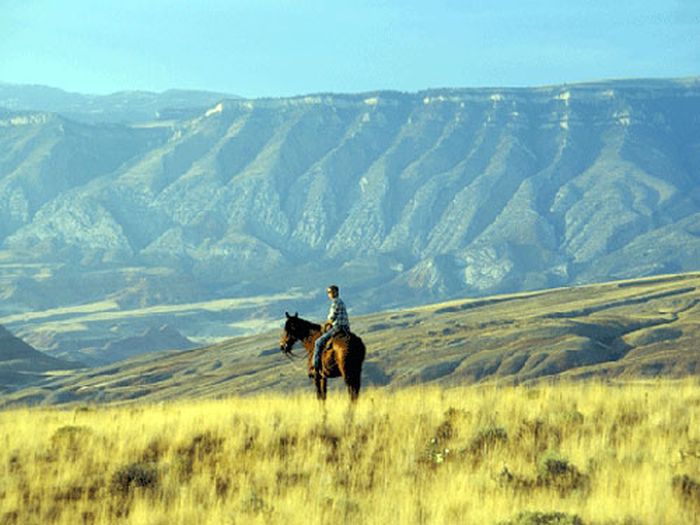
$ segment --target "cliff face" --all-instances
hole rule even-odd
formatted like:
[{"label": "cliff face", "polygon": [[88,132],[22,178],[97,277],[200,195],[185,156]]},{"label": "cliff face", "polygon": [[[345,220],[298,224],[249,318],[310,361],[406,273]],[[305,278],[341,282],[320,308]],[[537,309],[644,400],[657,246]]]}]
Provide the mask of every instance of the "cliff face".
[{"label": "cliff face", "polygon": [[0,239],[4,264],[0,271],[3,301],[27,308],[41,308],[113,298],[125,307],[210,299],[227,295],[278,292],[297,286],[316,290],[332,280],[351,290],[356,309],[371,310],[460,296],[515,291],[700,268],[700,80],[677,81],[618,81],[532,89],[437,90],[414,94],[383,92],[359,95],[325,95],[269,100],[224,100],[190,118],[118,125],[79,123],[57,114],[7,111],[0,115]]}]

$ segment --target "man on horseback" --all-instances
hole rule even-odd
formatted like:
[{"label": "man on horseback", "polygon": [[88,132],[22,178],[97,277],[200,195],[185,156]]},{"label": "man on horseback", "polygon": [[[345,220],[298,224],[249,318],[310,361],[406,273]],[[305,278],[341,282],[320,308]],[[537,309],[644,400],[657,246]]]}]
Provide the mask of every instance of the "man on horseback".
[{"label": "man on horseback", "polygon": [[327,321],[324,325],[325,331],[315,342],[313,361],[315,374],[319,376],[321,365],[321,355],[327,343],[332,337],[341,333],[350,334],[350,326],[347,311],[343,301],[339,296],[339,288],[335,285],[331,285],[326,290],[329,298],[332,302],[330,308]]}]

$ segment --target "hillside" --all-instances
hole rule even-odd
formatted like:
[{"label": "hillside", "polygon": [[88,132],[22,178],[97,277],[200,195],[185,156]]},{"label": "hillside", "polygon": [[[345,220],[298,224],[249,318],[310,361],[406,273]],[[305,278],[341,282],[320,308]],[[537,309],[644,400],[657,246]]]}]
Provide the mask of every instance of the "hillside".
[{"label": "hillside", "polygon": [[[363,337],[369,351],[363,372],[363,384],[394,388],[417,384],[449,386],[489,382],[505,384],[551,379],[605,378],[610,380],[661,377],[675,378],[700,374],[700,273],[690,273],[588,286],[460,300],[352,319],[354,330]],[[3,398],[5,404],[110,401],[156,401],[180,398],[214,397],[269,391],[287,392],[302,389],[313,395],[302,359],[290,363],[279,351],[280,328],[254,337],[242,337],[201,349],[153,354],[49,380],[42,385],[21,390]],[[342,382],[334,380],[334,389],[342,388]],[[337,392],[330,396],[346,396]]]},{"label": "hillside", "polygon": [[0,325],[0,393],[15,388],[19,388],[42,380],[50,372],[73,370],[84,366],[78,363],[59,359],[40,353]]},{"label": "hillside", "polygon": [[[680,80],[630,80],[521,89],[448,89],[409,93],[324,94],[278,99],[224,99],[192,114],[117,123],[75,120],[65,113],[6,110],[0,116],[0,296],[5,316],[108,301],[119,311],[285,293],[295,290],[317,293],[317,305],[327,284],[335,281],[354,298],[355,314],[461,298],[662,274],[700,270],[700,80]],[[106,322],[73,323],[71,335],[75,340],[109,338],[113,327],[134,334],[155,325],[176,324],[184,337],[217,340],[247,331],[233,324],[276,319],[277,311],[248,309],[217,314],[205,309],[186,318],[133,319],[116,316]],[[50,333],[46,317],[28,324],[1,321],[13,329]],[[67,334],[69,318],[61,316],[61,334]]]}]

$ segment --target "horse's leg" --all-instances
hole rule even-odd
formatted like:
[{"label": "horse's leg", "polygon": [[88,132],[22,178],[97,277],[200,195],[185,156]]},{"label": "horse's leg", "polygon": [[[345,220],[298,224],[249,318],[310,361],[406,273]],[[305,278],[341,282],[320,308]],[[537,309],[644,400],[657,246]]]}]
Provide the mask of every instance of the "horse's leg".
[{"label": "horse's leg", "polygon": [[336,363],[337,361],[339,371],[346,385],[351,401],[354,402],[358,399],[360,384],[360,370],[357,370],[357,365],[349,352],[349,350],[346,345],[341,351],[339,350],[336,354]]},{"label": "horse's leg", "polygon": [[353,396],[351,392],[351,386],[352,382],[350,377],[346,366],[347,362],[347,348],[341,349],[343,350],[338,349],[335,356],[339,372],[343,379],[350,394],[351,400]]},{"label": "horse's leg", "polygon": [[359,373],[355,374],[345,375],[345,380],[350,398],[351,402],[356,402],[359,396],[361,378]]},{"label": "horse's leg", "polygon": [[352,381],[352,386],[351,399],[354,403],[358,399],[361,385],[362,365],[365,358],[366,350],[365,346],[361,339],[353,336],[353,352],[354,358],[351,366],[352,374],[351,373]]},{"label": "horse's leg", "polygon": [[321,374],[314,374],[314,382],[316,390],[317,399],[321,400],[325,400],[326,380],[319,375]]},{"label": "horse's leg", "polygon": [[351,401],[356,402],[359,395],[360,385],[360,371],[354,370],[352,366],[348,366],[344,359],[343,366],[341,372],[348,391],[349,396]]},{"label": "horse's leg", "polygon": [[359,397],[360,390],[361,384],[361,373],[357,373],[356,380],[354,386],[354,396],[353,401],[357,401]]}]

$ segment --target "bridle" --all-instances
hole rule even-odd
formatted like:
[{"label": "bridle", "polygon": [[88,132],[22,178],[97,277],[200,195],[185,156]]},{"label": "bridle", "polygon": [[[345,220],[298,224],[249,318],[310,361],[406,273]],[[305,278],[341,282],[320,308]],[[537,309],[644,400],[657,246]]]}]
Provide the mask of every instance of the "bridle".
[{"label": "bridle", "polygon": [[298,312],[292,316],[286,311],[287,321],[280,338],[280,349],[294,365],[294,359],[304,359],[304,356],[299,356],[292,351],[294,345],[299,341],[305,341],[314,325],[298,317]]},{"label": "bridle", "polygon": [[292,350],[294,345],[301,339],[289,330],[286,325],[280,338],[280,349],[291,361],[293,357],[294,358],[299,358]]}]

